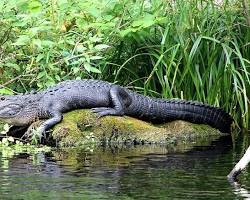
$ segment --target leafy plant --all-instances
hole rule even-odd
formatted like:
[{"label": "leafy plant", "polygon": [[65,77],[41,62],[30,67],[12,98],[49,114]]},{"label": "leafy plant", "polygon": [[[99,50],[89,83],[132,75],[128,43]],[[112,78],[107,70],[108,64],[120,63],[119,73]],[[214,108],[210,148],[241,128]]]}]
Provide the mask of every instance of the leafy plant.
[{"label": "leafy plant", "polygon": [[248,127],[249,123],[250,63],[250,48],[249,44],[250,34],[247,18],[248,14],[241,2],[232,0],[217,4],[213,1],[181,0],[171,1],[155,0],[127,0],[123,1],[115,0],[56,0],[30,0],[15,1],[11,0],[2,0],[0,4],[1,25],[0,36],[0,82],[4,87],[0,93],[23,92],[32,88],[41,89],[67,79],[95,78],[102,79],[125,85],[147,95],[168,98],[181,98],[197,100],[222,107],[231,113],[239,124],[243,127]]}]

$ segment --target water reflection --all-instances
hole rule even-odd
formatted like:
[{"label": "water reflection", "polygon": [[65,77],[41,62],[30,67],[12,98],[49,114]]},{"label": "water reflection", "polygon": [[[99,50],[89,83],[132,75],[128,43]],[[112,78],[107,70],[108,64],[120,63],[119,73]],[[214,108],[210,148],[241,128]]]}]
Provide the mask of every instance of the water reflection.
[{"label": "water reflection", "polygon": [[213,199],[223,197],[224,199],[243,198],[249,198],[249,178],[248,174],[243,174],[242,185],[230,185],[227,181],[226,176],[233,166],[234,157],[240,157],[237,152],[241,152],[241,148],[236,147],[232,151],[232,143],[230,137],[222,137],[212,142],[207,139],[198,142],[192,145],[189,144],[168,146],[135,146],[118,148],[115,145],[108,148],[100,148],[89,151],[85,149],[74,149],[56,150],[48,154],[39,153],[34,155],[26,154],[13,155],[12,157],[4,156],[0,152],[0,159],[1,163],[0,172],[0,199],[6,199],[6,197],[13,199],[79,199],[179,199]]},{"label": "water reflection", "polygon": [[[232,133],[234,134],[232,135],[234,139],[233,142],[233,155],[232,153],[233,160],[232,165],[234,166],[240,159],[242,157],[249,146],[249,134],[246,130],[246,132],[239,133],[241,132],[236,133]],[[241,179],[243,175],[243,183],[244,182],[248,182],[249,180],[249,176],[247,179],[244,175],[244,174],[248,172],[245,170],[243,170],[239,176],[238,176],[236,181],[232,182],[234,181],[229,180],[230,185],[231,183],[233,193],[238,197],[249,200],[250,198],[250,191],[247,187],[246,185],[242,184],[241,183],[242,180],[238,180]]]},{"label": "water reflection", "polygon": [[249,190],[245,189],[244,185],[243,187],[239,182],[232,182],[231,185],[233,189],[234,194],[239,197],[242,197],[243,199],[250,200],[250,194]]}]

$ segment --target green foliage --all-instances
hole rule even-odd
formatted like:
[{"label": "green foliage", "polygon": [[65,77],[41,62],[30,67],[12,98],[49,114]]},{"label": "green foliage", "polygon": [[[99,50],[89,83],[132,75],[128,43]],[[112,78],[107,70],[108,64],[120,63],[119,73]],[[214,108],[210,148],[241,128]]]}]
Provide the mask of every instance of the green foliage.
[{"label": "green foliage", "polygon": [[25,142],[24,143],[21,139],[12,137],[13,136],[8,136],[7,134],[10,128],[11,127],[7,124],[0,124],[0,139],[1,137],[0,146],[0,150],[2,157],[6,159],[6,161],[2,163],[4,167],[8,167],[9,164],[8,159],[10,159],[17,155],[25,153],[31,154],[34,158],[40,153],[47,153],[51,151],[51,148],[47,146],[43,145],[37,146],[39,145],[33,145],[29,143]]},{"label": "green foliage", "polygon": [[80,78],[86,76],[91,73],[101,73],[97,66],[96,62],[103,59],[102,55],[110,46],[103,43],[103,33],[95,30],[87,30],[91,28],[83,26],[85,21],[90,22],[87,18],[91,18],[91,15],[82,10],[86,5],[80,1],[44,1],[43,3],[36,1],[21,0],[23,1],[3,1],[1,5],[2,9],[1,15],[3,16],[1,23],[2,30],[0,35],[2,39],[0,43],[4,45],[2,49],[4,57],[0,64],[1,72],[3,76],[2,83],[21,74],[23,78],[18,80],[23,82],[17,90],[33,87],[44,88],[56,83],[64,79],[75,78]]},{"label": "green foliage", "polygon": [[51,148],[46,146],[40,146],[40,147],[33,145],[28,144],[24,144],[18,140],[14,140],[16,139],[10,137],[6,138],[3,138],[2,142],[1,140],[0,143],[0,150],[2,159],[1,167],[7,169],[11,163],[11,159],[13,159],[16,155],[25,154],[30,154],[33,162],[33,164],[40,164],[41,162],[40,157],[39,159],[41,153],[47,153],[51,151]]},{"label": "green foliage", "polygon": [[174,1],[152,0],[127,0],[123,1],[115,0],[56,0],[33,1],[23,0],[19,1],[9,0],[2,0],[0,4],[0,42],[1,46],[0,51],[0,83],[7,87],[1,93],[5,93],[9,87],[13,91],[21,92],[35,88],[42,89],[65,79],[95,78],[108,80],[132,87],[145,94],[169,98],[173,97],[197,100],[222,107],[231,113],[240,125],[247,128],[249,121],[250,65],[250,33],[243,7],[240,1],[226,1],[221,5],[216,5],[213,1],[181,0]]},{"label": "green foliage", "polygon": [[[8,134],[6,133],[10,130],[10,126],[8,124],[4,124],[2,128],[1,126],[2,130],[0,133],[2,135]],[[1,130],[1,129],[0,128],[0,130]]]}]

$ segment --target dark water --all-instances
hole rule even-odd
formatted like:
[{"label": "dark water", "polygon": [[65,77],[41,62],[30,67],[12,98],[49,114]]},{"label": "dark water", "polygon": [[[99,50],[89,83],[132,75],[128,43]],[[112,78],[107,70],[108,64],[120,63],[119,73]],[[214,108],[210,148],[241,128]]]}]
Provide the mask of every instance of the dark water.
[{"label": "dark water", "polygon": [[115,199],[226,199],[250,199],[250,179],[249,168],[240,175],[240,185],[234,187],[227,181],[226,176],[230,171],[237,160],[243,155],[244,151],[248,144],[248,137],[237,137],[236,143],[232,144],[232,137],[222,137],[212,142],[200,142],[195,143],[193,148],[189,145],[171,146],[136,146],[119,148],[115,147],[92,149],[80,149],[56,150],[48,154],[39,153],[34,155],[22,154],[11,156],[7,156],[4,152],[0,153],[0,199]]}]

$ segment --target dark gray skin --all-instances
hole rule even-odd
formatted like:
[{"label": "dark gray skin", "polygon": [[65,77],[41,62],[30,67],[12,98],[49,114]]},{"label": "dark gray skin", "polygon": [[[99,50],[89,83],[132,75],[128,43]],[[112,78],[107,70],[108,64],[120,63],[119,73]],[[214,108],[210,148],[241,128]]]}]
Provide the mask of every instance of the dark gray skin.
[{"label": "dark gray skin", "polygon": [[39,119],[47,119],[38,129],[41,138],[44,132],[62,120],[62,113],[81,108],[90,108],[100,117],[111,115],[121,116],[126,115],[155,123],[159,123],[171,121],[178,119],[200,124],[207,124],[220,130],[220,131],[229,133],[232,120],[231,116],[221,109],[200,103],[196,102],[181,100],[172,100],[152,98],[138,94],[120,86],[103,81],[93,80],[74,80],[70,81],[64,81],[44,91],[34,93],[19,95],[4,95],[0,96],[0,120],[16,126],[26,126]]}]

